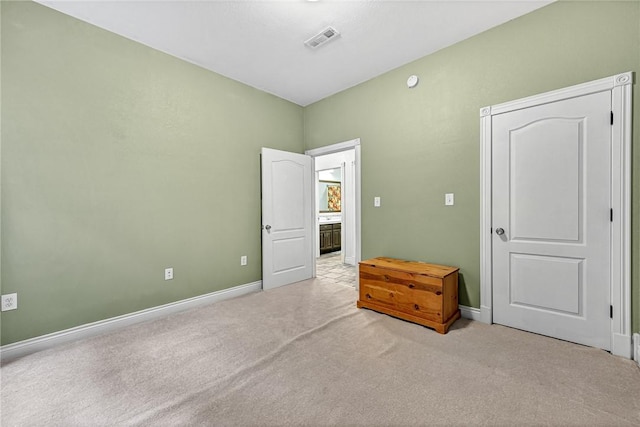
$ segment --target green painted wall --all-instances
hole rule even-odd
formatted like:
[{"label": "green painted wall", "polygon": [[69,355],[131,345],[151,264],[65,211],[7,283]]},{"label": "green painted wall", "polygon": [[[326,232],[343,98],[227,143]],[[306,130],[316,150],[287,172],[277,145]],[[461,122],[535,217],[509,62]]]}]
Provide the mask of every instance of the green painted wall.
[{"label": "green painted wall", "polygon": [[[1,65],[1,241],[0,284],[2,293],[19,292],[19,310],[1,313],[2,345],[9,343],[260,279],[259,147],[266,146],[296,152],[358,137],[362,140],[363,177],[363,257],[385,255],[458,265],[462,268],[461,304],[479,307],[479,108],[627,71],[640,71],[640,2],[562,2],[551,5],[303,109],[295,105],[30,2],[1,2],[0,9]],[[633,267],[634,331],[640,331],[639,230],[638,221],[633,221]],[[639,140],[640,94],[634,90],[634,146]],[[418,87],[409,91],[404,82],[411,73],[421,77]],[[444,192],[456,193],[456,206],[443,207]],[[640,190],[634,186],[634,219],[640,212]],[[176,279],[164,282],[163,268],[174,266]],[[640,150],[634,152],[635,183],[640,165]],[[372,197],[382,196],[382,209],[372,208]],[[239,267],[239,255],[249,255],[249,267]]]},{"label": "green painted wall", "polygon": [[[460,303],[479,308],[479,287],[479,108],[628,71],[640,72],[640,2],[631,2],[565,2],[555,3],[304,108],[306,149],[360,137],[362,146],[362,257],[391,256],[461,266],[462,279]],[[638,221],[633,221],[633,323],[635,332],[640,330],[639,255]],[[639,142],[640,92],[634,87],[634,147]],[[633,218],[638,218],[640,194],[637,184],[633,190]],[[420,84],[414,89],[408,90],[405,83],[410,74],[420,75]],[[639,180],[640,150],[634,150],[634,183]],[[455,207],[444,207],[444,195],[447,191],[455,193]],[[382,208],[373,208],[373,196],[382,197]]]},{"label": "green painted wall", "polygon": [[[229,287],[261,280],[259,152],[261,145],[300,153],[303,148],[303,108],[33,3],[1,1],[2,116],[1,293],[19,292],[19,310],[2,313],[2,345]],[[164,281],[164,267],[174,267],[175,280]],[[248,255],[249,266],[240,267],[240,255]]]}]

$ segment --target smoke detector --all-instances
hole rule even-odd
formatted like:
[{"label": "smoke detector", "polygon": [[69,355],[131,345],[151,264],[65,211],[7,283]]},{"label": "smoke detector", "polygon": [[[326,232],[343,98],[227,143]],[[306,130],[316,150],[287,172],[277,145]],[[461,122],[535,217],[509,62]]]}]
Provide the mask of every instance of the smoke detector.
[{"label": "smoke detector", "polygon": [[334,28],[330,26],[320,32],[304,42],[304,44],[308,46],[313,49],[314,49],[338,37],[341,34]]}]

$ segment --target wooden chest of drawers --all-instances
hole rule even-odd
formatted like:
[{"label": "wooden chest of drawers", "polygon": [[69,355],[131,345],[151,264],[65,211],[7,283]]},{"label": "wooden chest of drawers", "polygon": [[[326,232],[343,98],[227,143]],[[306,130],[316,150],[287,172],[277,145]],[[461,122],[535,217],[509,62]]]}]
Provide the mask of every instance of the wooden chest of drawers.
[{"label": "wooden chest of drawers", "polygon": [[461,316],[458,306],[458,268],[389,258],[381,257],[363,261],[359,263],[359,299],[357,303],[357,308],[367,308],[435,329],[439,333],[445,334],[450,326]]}]

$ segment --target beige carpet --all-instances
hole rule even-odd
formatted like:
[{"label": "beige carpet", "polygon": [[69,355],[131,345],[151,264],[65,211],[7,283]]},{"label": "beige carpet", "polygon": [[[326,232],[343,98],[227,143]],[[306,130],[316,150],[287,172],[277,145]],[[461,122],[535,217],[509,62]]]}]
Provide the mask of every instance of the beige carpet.
[{"label": "beige carpet", "polygon": [[233,425],[640,425],[640,370],[635,363],[601,351],[495,325],[491,326],[463,319],[457,322],[447,335],[377,313],[355,308],[356,294],[352,287],[315,280],[225,301],[22,358],[1,367],[1,426]]}]

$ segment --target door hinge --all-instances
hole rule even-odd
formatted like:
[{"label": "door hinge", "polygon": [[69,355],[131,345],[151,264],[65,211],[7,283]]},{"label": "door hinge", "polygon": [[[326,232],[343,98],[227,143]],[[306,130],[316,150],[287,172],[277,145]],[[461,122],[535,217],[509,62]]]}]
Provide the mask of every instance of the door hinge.
[{"label": "door hinge", "polygon": [[614,306],[610,305],[610,318],[613,319],[613,307]]},{"label": "door hinge", "polygon": [[613,222],[613,209],[610,209],[610,222]]},{"label": "door hinge", "polygon": [[614,114],[612,110],[610,113],[610,124],[613,125],[614,123]]}]

